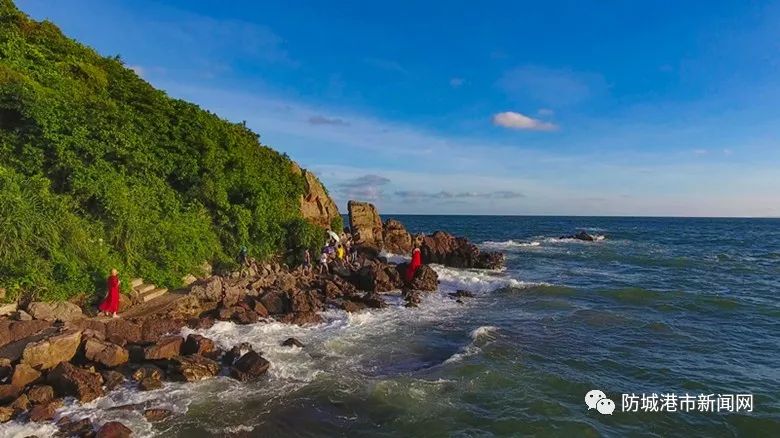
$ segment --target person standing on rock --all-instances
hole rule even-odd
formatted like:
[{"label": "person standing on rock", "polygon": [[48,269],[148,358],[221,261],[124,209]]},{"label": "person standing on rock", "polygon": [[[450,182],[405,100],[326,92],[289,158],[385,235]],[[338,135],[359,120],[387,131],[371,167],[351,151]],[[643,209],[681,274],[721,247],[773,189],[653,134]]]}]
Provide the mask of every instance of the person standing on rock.
[{"label": "person standing on rock", "polygon": [[328,262],[328,258],[329,258],[328,254],[327,247],[322,250],[320,257],[319,264],[319,272],[320,274],[329,273]]},{"label": "person standing on rock", "polygon": [[305,249],[303,255],[303,272],[307,275],[311,273],[311,256],[309,250],[310,249]]},{"label": "person standing on rock", "polygon": [[118,277],[118,272],[116,269],[112,269],[110,275],[107,280],[107,292],[106,296],[99,306],[99,310],[107,316],[111,315],[115,318],[118,317],[117,313],[119,309],[119,286],[121,282]]},{"label": "person standing on rock", "polygon": [[422,264],[421,259],[421,252],[419,247],[415,247],[412,252],[411,262],[409,264],[406,271],[405,279],[407,283],[411,283],[413,281],[415,274],[417,270]]}]

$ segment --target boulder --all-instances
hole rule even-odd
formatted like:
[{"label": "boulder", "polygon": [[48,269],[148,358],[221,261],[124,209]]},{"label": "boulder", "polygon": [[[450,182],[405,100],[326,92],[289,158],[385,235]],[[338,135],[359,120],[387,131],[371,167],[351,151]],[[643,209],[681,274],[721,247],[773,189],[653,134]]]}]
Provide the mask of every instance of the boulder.
[{"label": "boulder", "polygon": [[135,381],[139,382],[145,379],[149,378],[157,380],[162,380],[164,377],[164,372],[159,367],[149,364],[145,364],[140,367],[133,372],[131,376]]},{"label": "boulder", "polygon": [[8,403],[16,399],[20,394],[23,389],[11,384],[0,384],[0,404]]},{"label": "boulder", "polygon": [[300,210],[302,217],[310,222],[323,228],[329,228],[335,219],[337,219],[340,215],[336,204],[330,196],[325,188],[313,173],[301,168],[296,164],[292,162],[292,171],[302,176],[304,183],[304,191],[300,198]]},{"label": "boulder", "polygon": [[123,374],[119,372],[111,370],[105,370],[101,372],[104,383],[106,390],[110,391],[120,386],[125,382],[125,378]]},{"label": "boulder", "polygon": [[468,291],[464,290],[458,290],[454,293],[449,293],[448,295],[453,298],[473,298],[474,294]]},{"label": "boulder", "polygon": [[31,403],[36,404],[41,404],[46,403],[54,399],[54,390],[52,386],[46,385],[37,385],[30,388],[27,392],[27,397]]},{"label": "boulder", "polygon": [[111,421],[104,424],[99,428],[95,438],[128,438],[132,435],[132,431],[122,423],[115,421]]},{"label": "boulder", "polygon": [[4,381],[7,377],[12,375],[14,371],[14,368],[10,359],[6,358],[0,358],[0,381]]},{"label": "boulder", "polygon": [[292,312],[281,316],[278,319],[278,321],[283,323],[299,325],[301,326],[313,324],[320,324],[323,320],[321,316],[315,312]]},{"label": "boulder", "polygon": [[156,317],[152,318],[148,318],[144,320],[141,331],[142,341],[145,342],[156,342],[164,336],[170,333],[178,333],[183,325],[183,321],[176,319],[164,317]]},{"label": "boulder", "polygon": [[3,406],[4,407],[0,407],[0,423],[5,423],[11,420],[15,414],[13,409],[11,407]]},{"label": "boulder", "polygon": [[127,363],[129,359],[129,355],[128,350],[118,345],[105,341],[94,338],[89,338],[84,344],[84,353],[87,360],[97,363],[108,368],[112,368]]},{"label": "boulder", "polygon": [[355,244],[374,248],[381,249],[383,244],[383,227],[381,219],[374,205],[369,203],[354,201],[350,200],[348,203],[348,208],[350,228],[353,234],[356,238]]},{"label": "boulder", "polygon": [[14,368],[10,383],[20,389],[39,380],[42,373],[33,368],[29,364],[21,363]]},{"label": "boulder", "polygon": [[580,231],[572,235],[561,236],[560,239],[572,239],[590,242],[593,242],[597,240],[596,236],[590,234],[583,230]]},{"label": "boulder", "polygon": [[21,394],[14,402],[9,405],[14,411],[17,415],[23,412],[26,412],[30,407],[30,400],[26,394]]},{"label": "boulder", "polygon": [[183,341],[181,337],[176,335],[170,335],[159,339],[157,343],[144,349],[144,360],[164,360],[173,358],[180,355]]},{"label": "boulder", "polygon": [[15,319],[19,321],[29,321],[33,320],[33,317],[28,313],[22,310],[18,310],[15,315]]},{"label": "boulder", "polygon": [[407,254],[411,252],[413,247],[413,239],[399,220],[390,219],[385,222],[383,229],[383,246],[385,251],[395,254]]},{"label": "boulder", "polygon": [[230,375],[237,380],[244,382],[258,379],[260,377],[267,372],[270,363],[258,353],[254,351],[249,351],[236,361],[232,368],[231,367]]},{"label": "boulder", "polygon": [[163,385],[161,380],[149,377],[142,379],[139,383],[139,389],[143,391],[150,391],[162,388]]},{"label": "boulder", "polygon": [[258,316],[260,318],[266,318],[269,316],[269,312],[262,302],[258,300],[254,300],[252,304],[252,307],[254,311]]},{"label": "boulder", "polygon": [[198,334],[189,334],[182,346],[181,351],[181,355],[189,355],[193,354],[206,355],[213,353],[216,349],[215,343],[210,339]]},{"label": "boulder", "polygon": [[79,306],[69,302],[64,301],[62,302],[32,302],[27,307],[27,312],[35,319],[47,321],[60,321],[65,322],[77,320],[84,318],[81,308]]},{"label": "boulder", "polygon": [[80,420],[73,420],[68,417],[63,417],[57,422],[57,426],[60,432],[57,436],[72,437],[74,436],[79,437],[88,437],[94,434],[92,422],[89,418],[84,418]]},{"label": "boulder", "polygon": [[303,348],[304,344],[300,341],[294,337],[290,337],[281,343],[281,345],[287,347],[291,347],[295,346],[296,347]]},{"label": "boulder", "polygon": [[51,322],[41,320],[23,321],[18,321],[4,320],[0,322],[0,347],[23,339],[34,335],[51,326]]},{"label": "boulder", "polygon": [[448,233],[441,231],[437,231],[429,236],[423,236],[421,244],[421,250],[422,262],[426,264],[435,263],[458,268],[497,269],[504,265],[504,255],[500,253],[481,253],[477,247],[466,239],[455,237]]},{"label": "boulder", "polygon": [[438,287],[438,274],[429,265],[421,265],[415,273],[413,280],[409,286],[411,289],[421,291],[435,291]]},{"label": "boulder", "polygon": [[340,308],[345,311],[350,313],[354,313],[358,312],[367,308],[366,304],[362,302],[350,300],[342,300],[338,303]]},{"label": "boulder", "polygon": [[290,311],[290,305],[287,294],[278,290],[272,290],[264,293],[260,298],[260,302],[267,310],[270,315],[284,314]]},{"label": "boulder", "polygon": [[193,354],[188,356],[180,356],[172,359],[171,366],[174,374],[184,381],[191,382],[197,381],[216,376],[220,371],[220,365],[215,361],[197,354]]},{"label": "boulder", "polygon": [[7,316],[12,314],[18,310],[18,304],[16,303],[0,303],[0,316]]},{"label": "boulder", "polygon": [[362,300],[366,305],[366,306],[370,308],[374,308],[378,309],[386,307],[387,305],[383,299],[378,294],[372,293],[368,293]]},{"label": "boulder", "polygon": [[168,315],[174,318],[188,318],[200,315],[205,311],[213,309],[216,304],[212,302],[202,302],[195,296],[191,294],[184,295],[175,300],[171,307],[168,311]]},{"label": "boulder", "polygon": [[48,374],[47,379],[48,383],[53,387],[58,395],[63,396],[73,396],[82,402],[89,402],[103,395],[102,382],[103,384],[101,375],[95,372],[74,366],[68,362],[61,362]]},{"label": "boulder", "polygon": [[219,302],[222,298],[222,292],[223,286],[221,277],[215,276],[202,280],[201,280],[193,284],[190,289],[190,295],[194,296],[201,301]]},{"label": "boulder", "polygon": [[288,301],[290,304],[290,310],[293,312],[312,312],[322,310],[324,306],[317,293],[313,291],[307,291],[295,290],[297,291],[288,292]]},{"label": "boulder", "polygon": [[21,362],[37,369],[44,370],[54,368],[58,363],[69,361],[75,356],[81,341],[81,331],[75,330],[68,330],[64,332],[29,344],[23,349]]},{"label": "boulder", "polygon": [[359,290],[371,292],[386,292],[396,289],[396,285],[392,281],[390,277],[382,264],[378,263],[372,263],[364,266],[355,273],[353,277],[353,283]]},{"label": "boulder", "polygon": [[172,411],[166,409],[156,408],[151,409],[146,409],[143,414],[147,421],[152,422],[159,422],[164,420],[172,415]]},{"label": "boulder", "polygon": [[245,342],[231,348],[223,357],[223,363],[227,365],[232,365],[240,358],[249,352],[254,350],[251,344]]},{"label": "boulder", "polygon": [[51,421],[54,417],[56,410],[60,407],[60,403],[56,402],[48,402],[48,403],[37,405],[30,409],[28,413],[30,421],[34,422],[38,422]]},{"label": "boulder", "polygon": [[142,326],[134,322],[126,320],[122,318],[117,318],[105,322],[105,338],[116,344],[121,345],[129,343],[137,343],[142,342]]}]

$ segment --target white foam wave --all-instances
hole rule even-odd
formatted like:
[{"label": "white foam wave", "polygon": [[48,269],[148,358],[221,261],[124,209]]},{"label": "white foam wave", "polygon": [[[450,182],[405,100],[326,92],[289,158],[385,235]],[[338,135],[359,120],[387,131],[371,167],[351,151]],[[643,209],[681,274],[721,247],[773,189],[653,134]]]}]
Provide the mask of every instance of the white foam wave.
[{"label": "white foam wave", "polygon": [[528,242],[512,240],[511,239],[506,241],[486,241],[480,244],[481,247],[488,249],[493,249],[504,250],[516,248],[532,248],[541,246],[541,242],[537,240],[532,241]]},{"label": "white foam wave", "polygon": [[399,264],[411,261],[410,260],[410,256],[398,254],[390,253],[391,252],[382,251],[380,254],[381,257],[385,257],[389,263]]},{"label": "white foam wave", "polygon": [[524,282],[507,276],[498,271],[461,269],[451,268],[439,265],[432,265],[439,277],[440,289],[446,292],[451,292],[459,290],[466,290],[474,293],[481,294],[488,293],[500,289],[509,287],[516,288],[524,288],[541,285],[537,283]]},{"label": "white foam wave", "polygon": [[492,326],[481,326],[471,331],[470,336],[473,340],[458,352],[454,354],[444,361],[443,364],[450,364],[463,361],[466,358],[478,355],[482,352],[483,347],[492,343],[495,339],[495,335],[498,330],[498,327]]}]

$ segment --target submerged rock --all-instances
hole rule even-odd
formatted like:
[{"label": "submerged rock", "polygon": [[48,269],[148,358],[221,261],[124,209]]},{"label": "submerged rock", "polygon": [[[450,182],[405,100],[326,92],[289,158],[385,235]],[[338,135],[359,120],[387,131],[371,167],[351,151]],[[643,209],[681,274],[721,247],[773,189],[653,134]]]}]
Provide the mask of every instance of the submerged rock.
[{"label": "submerged rock", "polygon": [[260,377],[266,373],[270,363],[258,353],[254,351],[250,351],[237,360],[230,371],[230,375],[235,379],[244,382],[258,379]]},{"label": "submerged rock", "polygon": [[583,230],[582,230],[572,235],[567,235],[559,237],[559,239],[572,239],[584,241],[593,242],[599,240],[597,236],[590,234]]},{"label": "submerged rock", "polygon": [[300,341],[294,337],[290,337],[281,343],[282,346],[290,347],[294,347],[292,346],[303,348],[304,344]]},{"label": "submerged rock", "polygon": [[144,416],[148,421],[153,422],[157,422],[162,421],[166,419],[172,415],[172,411],[167,409],[157,408],[152,409],[146,409],[144,412]]}]

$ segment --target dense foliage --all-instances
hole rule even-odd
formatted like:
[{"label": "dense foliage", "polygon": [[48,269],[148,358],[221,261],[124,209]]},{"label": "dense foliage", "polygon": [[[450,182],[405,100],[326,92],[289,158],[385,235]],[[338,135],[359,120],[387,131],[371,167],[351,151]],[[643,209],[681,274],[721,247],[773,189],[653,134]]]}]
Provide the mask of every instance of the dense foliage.
[{"label": "dense foliage", "polygon": [[35,22],[17,10],[10,0],[0,0],[0,285],[14,295],[26,293],[45,298],[61,298],[98,291],[109,268],[116,267],[126,276],[141,276],[155,283],[175,288],[184,274],[194,272],[206,261],[223,265],[232,263],[241,245],[246,245],[253,256],[265,259],[286,250],[321,245],[324,233],[300,219],[299,198],[305,188],[302,177],[291,172],[292,161],[260,143],[257,135],[241,124],[232,124],[190,103],[168,97],[125,67],[119,58],[108,58],[66,37],[50,22]]}]

